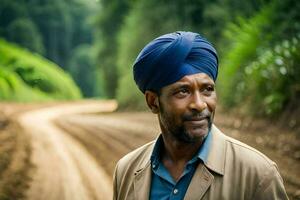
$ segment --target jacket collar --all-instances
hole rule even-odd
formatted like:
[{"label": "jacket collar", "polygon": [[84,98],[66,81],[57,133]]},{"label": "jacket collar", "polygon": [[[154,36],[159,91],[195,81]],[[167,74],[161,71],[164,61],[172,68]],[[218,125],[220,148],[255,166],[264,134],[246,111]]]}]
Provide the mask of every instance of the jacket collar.
[{"label": "jacket collar", "polygon": [[[224,175],[225,158],[226,150],[226,136],[214,125],[212,125],[212,127],[211,131],[212,137],[209,151],[208,156],[205,162],[204,163],[209,169],[221,175]],[[151,142],[150,146],[146,151],[142,159],[137,168],[136,174],[138,174],[144,170],[148,165],[150,165],[151,156],[154,148],[155,142],[156,140],[157,142],[158,136],[155,141]]]},{"label": "jacket collar", "polygon": [[225,160],[226,154],[226,136],[214,125],[212,125],[211,134],[212,132],[212,138],[210,147],[207,159],[204,164],[211,170],[219,174],[220,175],[224,175]]},{"label": "jacket collar", "polygon": [[[210,173],[209,169],[219,174],[220,175],[224,175],[225,158],[226,148],[226,137],[217,127],[213,125],[211,130],[212,138],[208,155],[207,159],[204,164],[204,165],[200,163],[191,181],[190,185],[186,194],[186,197],[190,196],[196,193],[192,191],[194,187],[199,188],[199,181],[203,183],[205,187],[202,187],[203,191],[200,191],[197,196],[202,196],[208,188],[212,182],[214,178],[213,174]],[[147,148],[141,161],[138,165],[136,170],[134,174],[135,175],[134,180],[134,187],[135,195],[136,199],[142,199],[149,198],[149,194],[151,185],[151,166],[150,161],[151,155],[153,151],[156,140],[150,144],[149,148]]]},{"label": "jacket collar", "polygon": [[155,143],[154,140],[146,150],[143,157],[137,167],[137,169],[134,174],[134,178],[133,182],[134,186],[134,194],[135,198],[133,199],[148,199],[149,197],[150,190],[151,186],[151,168],[150,159],[154,146]]}]

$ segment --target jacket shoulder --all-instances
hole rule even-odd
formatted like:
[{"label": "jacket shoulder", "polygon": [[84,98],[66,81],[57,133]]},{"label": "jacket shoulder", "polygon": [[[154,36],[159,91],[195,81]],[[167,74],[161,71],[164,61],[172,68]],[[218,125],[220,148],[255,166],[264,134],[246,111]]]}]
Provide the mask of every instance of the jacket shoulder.
[{"label": "jacket shoulder", "polygon": [[150,158],[155,142],[155,140],[154,140],[130,152],[120,159],[117,164],[118,176],[122,176],[125,172],[133,172],[137,170],[141,167],[145,166],[149,161],[150,163]]},{"label": "jacket shoulder", "polygon": [[246,162],[248,161],[250,165],[256,164],[257,165],[264,165],[264,167],[270,167],[275,165],[275,163],[269,158],[264,154],[256,149],[240,141],[235,139],[228,136],[226,136],[227,146],[228,150],[230,151],[230,150],[234,152],[236,156],[240,158],[241,161]]}]

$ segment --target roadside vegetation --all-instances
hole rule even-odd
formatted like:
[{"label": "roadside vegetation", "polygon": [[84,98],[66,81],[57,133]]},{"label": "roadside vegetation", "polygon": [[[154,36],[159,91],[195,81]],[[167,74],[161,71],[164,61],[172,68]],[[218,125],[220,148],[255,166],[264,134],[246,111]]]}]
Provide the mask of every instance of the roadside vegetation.
[{"label": "roadside vegetation", "polygon": [[239,107],[245,114],[273,117],[279,115],[286,110],[292,111],[291,106],[295,109],[299,108],[300,88],[300,70],[299,66],[300,54],[300,25],[299,20],[300,16],[296,10],[300,8],[300,4],[290,0],[288,1],[274,1],[264,6],[259,12],[249,19],[240,19],[239,24],[229,24],[224,33],[227,48],[222,53],[220,68],[220,79],[218,83],[220,90],[221,98],[223,105],[227,108]]},{"label": "roadside vegetation", "polygon": [[[34,54],[27,59],[24,50],[18,58],[18,72],[27,73],[26,77],[31,76],[38,76],[38,78],[46,78],[45,82],[52,81],[51,85],[56,85],[55,90],[62,87],[65,83],[71,81],[61,80],[62,75],[57,76],[57,80],[54,80],[58,71],[60,74],[62,70],[56,70],[56,75],[51,72],[47,74],[49,70],[45,71],[46,66],[39,70],[41,65],[55,66],[63,69],[64,72],[70,74],[75,83],[77,84],[81,91],[82,97],[100,96],[102,84],[100,80],[101,75],[96,71],[97,66],[94,61],[95,51],[91,44],[93,43],[93,29],[91,16],[95,15],[99,8],[98,3],[94,0],[47,0],[43,1],[5,0],[1,0],[0,7],[0,37],[6,40],[7,42],[16,44],[21,47]],[[74,88],[70,89],[70,83],[66,83],[66,87],[64,91],[60,89],[53,97],[53,87],[50,88],[40,81],[41,84],[46,87],[43,94],[36,94],[37,92],[32,96],[33,100],[42,99],[63,99],[61,98],[69,99],[73,96],[78,96],[77,92]],[[24,58],[25,65],[34,64],[34,75],[30,73],[27,66],[21,66]],[[1,73],[7,68],[6,64],[12,63],[4,63],[0,54]],[[42,63],[36,59],[36,57],[42,57],[48,60]],[[52,94],[45,97],[44,93],[48,92],[48,88]],[[6,48],[7,44],[2,42],[0,45]],[[67,91],[65,98],[61,92]],[[26,99],[30,102],[30,98],[24,97]],[[21,95],[17,95],[22,99]],[[32,60],[33,56],[35,61]]]},{"label": "roadside vegetation", "polygon": [[70,76],[54,63],[43,58],[37,54],[33,54],[26,50],[9,43],[2,39],[1,38],[0,43],[0,99],[8,101],[30,102],[31,101],[46,101],[58,99],[62,100],[65,99],[77,99],[81,97],[80,91]]}]

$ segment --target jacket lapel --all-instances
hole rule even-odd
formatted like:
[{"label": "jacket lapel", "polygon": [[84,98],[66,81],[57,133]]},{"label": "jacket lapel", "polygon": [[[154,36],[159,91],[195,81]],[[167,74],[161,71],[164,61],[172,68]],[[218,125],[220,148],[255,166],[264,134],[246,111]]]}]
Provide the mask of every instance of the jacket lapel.
[{"label": "jacket lapel", "polygon": [[134,191],[135,199],[149,199],[149,195],[151,184],[151,172],[150,161],[149,164],[143,169],[140,170],[142,171],[137,171],[135,176],[134,179]]},{"label": "jacket lapel", "polygon": [[152,174],[150,158],[154,147],[155,142],[153,142],[152,142],[151,146],[147,150],[142,157],[140,162],[137,166],[137,169],[134,174],[133,184],[134,188],[133,187],[134,193],[134,199],[139,199],[137,200],[144,199],[149,199],[149,195],[151,184],[151,172]]},{"label": "jacket lapel", "polygon": [[185,196],[184,200],[197,200],[201,199],[212,183],[214,178],[214,177],[205,166],[201,163],[200,163],[197,168],[189,186]]},{"label": "jacket lapel", "polygon": [[204,162],[206,166],[207,167],[214,172],[218,173],[220,175],[224,175],[224,170],[226,154],[226,137],[218,128],[213,125],[212,128],[211,132],[212,136],[212,140],[209,151],[207,160],[205,161]]},{"label": "jacket lapel", "polygon": [[[184,200],[198,200],[202,198],[213,182],[214,177],[212,173],[208,169],[208,168],[213,171],[220,175],[224,175],[224,168],[226,147],[225,140],[226,136],[224,136],[220,130],[218,130],[213,124],[212,131],[212,136],[213,138],[208,157],[205,163],[200,163],[197,168],[192,179],[185,196]],[[150,157],[153,150],[154,142],[151,148],[146,152],[135,174],[134,179],[134,193],[135,199],[149,199],[149,196],[151,184],[151,170]]]},{"label": "jacket lapel", "polygon": [[185,196],[184,200],[199,200],[202,198],[213,182],[214,176],[208,169],[220,175],[224,175],[224,171],[226,151],[226,136],[224,136],[220,130],[218,130],[213,124],[211,135],[212,133],[212,143],[211,143],[207,160],[203,163],[199,163],[199,164],[191,181]]}]

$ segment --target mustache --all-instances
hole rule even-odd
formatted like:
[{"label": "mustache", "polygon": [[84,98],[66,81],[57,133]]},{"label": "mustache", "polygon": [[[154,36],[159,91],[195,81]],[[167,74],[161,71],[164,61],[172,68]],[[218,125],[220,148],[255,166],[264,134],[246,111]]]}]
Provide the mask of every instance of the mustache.
[{"label": "mustache", "polygon": [[184,114],[183,116],[183,120],[186,121],[196,121],[206,119],[210,120],[212,115],[212,111],[211,113],[208,109],[206,109],[200,112],[196,111],[192,111],[191,113]]}]

